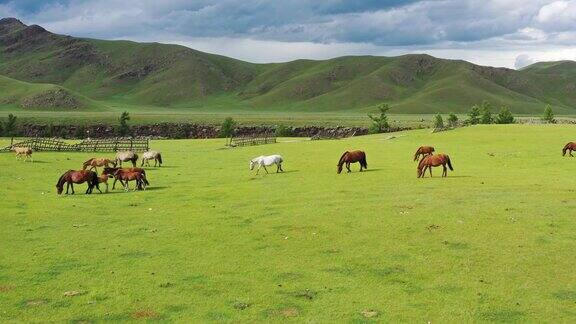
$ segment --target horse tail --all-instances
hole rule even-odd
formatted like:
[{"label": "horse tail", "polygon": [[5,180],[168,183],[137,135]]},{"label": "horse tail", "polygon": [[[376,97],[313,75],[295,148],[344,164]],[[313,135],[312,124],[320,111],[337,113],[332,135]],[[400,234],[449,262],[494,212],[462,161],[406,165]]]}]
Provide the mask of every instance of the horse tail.
[{"label": "horse tail", "polygon": [[345,151],[339,160],[338,165],[337,163],[338,170],[337,168],[337,173],[340,174],[342,170],[342,167],[344,163],[344,159],[347,154],[349,154],[349,151]]},{"label": "horse tail", "polygon": [[567,143],[564,147],[562,151],[562,155],[565,156],[566,152],[568,149],[571,143]]},{"label": "horse tail", "polygon": [[454,170],[452,166],[451,161],[448,155],[445,155],[447,163],[448,166],[451,171],[455,171]]},{"label": "horse tail", "polygon": [[366,157],[366,155],[363,151],[362,154],[362,156],[360,162],[361,166],[366,169],[368,168]]},{"label": "horse tail", "polygon": [[158,153],[157,155],[158,161],[160,165],[163,163],[162,160],[161,153]]},{"label": "horse tail", "polygon": [[424,156],[419,162],[418,166],[417,167],[417,173],[418,177],[420,177],[422,173],[422,169],[424,168],[425,164],[425,162],[424,162],[427,158],[427,156]]},{"label": "horse tail", "polygon": [[142,178],[143,182],[147,185],[149,185],[149,183],[146,177],[146,174],[144,173],[142,173]]},{"label": "horse tail", "polygon": [[420,153],[422,149],[422,147],[419,147],[414,155],[414,161],[417,161],[418,160],[418,156]]}]

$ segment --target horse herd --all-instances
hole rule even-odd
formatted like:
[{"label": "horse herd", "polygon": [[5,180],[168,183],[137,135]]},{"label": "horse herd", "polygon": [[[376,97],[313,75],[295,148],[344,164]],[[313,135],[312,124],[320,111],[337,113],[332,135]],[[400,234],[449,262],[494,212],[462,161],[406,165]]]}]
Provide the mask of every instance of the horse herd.
[{"label": "horse herd", "polygon": [[[150,161],[154,159],[154,167],[162,165],[162,157],[160,152],[150,150],[142,154],[142,161],[140,167],[136,167],[138,156],[135,152],[129,151],[118,152],[113,160],[104,158],[92,158],[84,162],[81,170],[69,170],[61,175],[56,185],[58,194],[62,194],[66,183],[66,195],[70,190],[74,195],[74,184],[80,184],[85,182],[89,185],[85,193],[90,194],[95,187],[102,194],[98,184],[104,183],[108,193],[108,179],[114,178],[113,188],[119,180],[125,191],[129,190],[129,181],[136,181],[134,190],[145,190],[148,183],[146,171],[142,168],[145,164],[150,167]],[[417,178],[424,178],[427,170],[432,178],[432,168],[442,166],[443,170],[442,177],[447,177],[447,169],[454,170],[449,156],[445,154],[436,154],[433,146],[420,146],[414,155],[414,161],[418,161],[417,172]],[[344,166],[349,174],[351,172],[350,165],[354,163],[360,163],[360,173],[368,167],[365,152],[360,150],[344,151],[337,164],[337,174],[342,173]],[[256,175],[262,167],[268,173],[267,166],[277,165],[276,173],[283,172],[282,166],[283,160],[282,155],[272,155],[268,156],[260,156],[250,160],[249,166],[251,171],[257,166]],[[29,159],[33,161],[31,147],[12,147],[17,159],[25,156],[24,162]],[[563,157],[567,153],[572,156],[572,152],[576,150],[576,142],[569,142],[562,149]],[[122,167],[122,162],[132,162],[132,167],[126,168]],[[97,167],[103,167],[102,173],[98,176]]]},{"label": "horse herd", "polygon": [[[418,161],[420,159],[417,169],[418,178],[424,177],[427,169],[432,178],[432,167],[442,166],[443,168],[442,178],[447,176],[447,167],[453,172],[453,168],[449,156],[445,154],[434,154],[435,150],[434,147],[428,146],[420,146],[417,150],[414,156],[414,161]],[[360,163],[360,172],[368,168],[365,152],[360,150],[344,151],[337,164],[337,173],[340,174],[345,166],[349,174],[351,172],[350,165],[353,163]],[[256,165],[258,166],[256,173],[257,175],[262,167],[268,173],[266,167],[276,164],[277,168],[276,173],[283,171],[282,167],[283,159],[282,155],[271,155],[269,156],[260,156],[250,160],[250,170],[253,170]]]},{"label": "horse herd", "polygon": [[[146,176],[146,172],[142,167],[145,165],[150,166],[150,161],[154,159],[154,166],[162,166],[162,157],[160,152],[156,151],[148,151],[143,153],[142,158],[141,167],[136,167],[138,156],[135,152],[129,151],[117,152],[114,160],[103,158],[92,158],[83,163],[82,170],[69,170],[60,176],[56,185],[58,195],[63,193],[65,183],[66,185],[66,195],[71,188],[71,194],[75,194],[73,184],[80,184],[86,182],[88,186],[85,194],[91,194],[94,188],[101,192],[99,184],[104,183],[106,186],[106,192],[108,192],[108,178],[114,178],[113,189],[119,180],[125,191],[129,191],[129,181],[136,181],[134,190],[145,190],[149,183]],[[122,168],[122,162],[132,162],[132,167],[126,168]],[[97,167],[103,167],[102,173],[98,176]]]}]

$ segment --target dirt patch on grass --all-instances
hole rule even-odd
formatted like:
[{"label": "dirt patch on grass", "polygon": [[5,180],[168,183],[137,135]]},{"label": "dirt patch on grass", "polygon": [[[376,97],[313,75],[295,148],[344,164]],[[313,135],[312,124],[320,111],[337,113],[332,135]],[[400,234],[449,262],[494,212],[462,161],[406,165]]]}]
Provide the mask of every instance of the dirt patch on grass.
[{"label": "dirt patch on grass", "polygon": [[0,293],[7,292],[11,291],[15,289],[15,286],[11,285],[0,285]]},{"label": "dirt patch on grass", "polygon": [[159,314],[152,310],[147,309],[143,310],[140,310],[136,311],[131,314],[131,318],[136,319],[155,319],[159,318]]},{"label": "dirt patch on grass", "polygon": [[270,311],[270,315],[274,316],[275,317],[294,318],[299,316],[300,314],[300,310],[296,307],[285,307],[287,308],[282,308]]},{"label": "dirt patch on grass", "polygon": [[379,316],[379,312],[376,310],[371,309],[367,309],[360,312],[361,315],[366,318],[374,318]]},{"label": "dirt patch on grass", "polygon": [[43,299],[33,299],[25,302],[25,305],[28,307],[34,307],[46,304],[47,302],[47,300]]}]

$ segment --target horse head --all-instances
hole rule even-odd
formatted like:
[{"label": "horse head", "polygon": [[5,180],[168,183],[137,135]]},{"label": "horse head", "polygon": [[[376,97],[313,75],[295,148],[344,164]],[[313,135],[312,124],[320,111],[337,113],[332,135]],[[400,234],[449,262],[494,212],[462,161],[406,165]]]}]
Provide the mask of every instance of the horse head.
[{"label": "horse head", "polygon": [[257,162],[255,160],[251,160],[249,166],[250,170],[253,170],[255,165],[256,165]]}]

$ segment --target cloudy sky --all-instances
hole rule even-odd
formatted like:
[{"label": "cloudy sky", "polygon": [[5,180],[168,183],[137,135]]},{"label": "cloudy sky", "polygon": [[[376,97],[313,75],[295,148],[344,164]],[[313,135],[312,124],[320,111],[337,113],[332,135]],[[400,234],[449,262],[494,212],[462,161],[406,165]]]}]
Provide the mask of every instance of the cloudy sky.
[{"label": "cloudy sky", "polygon": [[390,56],[408,53],[426,53],[443,58],[464,59],[478,64],[518,68],[537,61],[569,59],[576,60],[576,0],[426,0],[251,0],[0,0],[0,17],[16,17],[28,24],[39,24],[54,32],[76,36],[110,39],[124,39],[180,44],[200,50],[229,56],[253,62],[279,62],[302,58],[320,59],[346,55],[383,55]]}]

